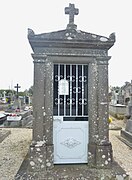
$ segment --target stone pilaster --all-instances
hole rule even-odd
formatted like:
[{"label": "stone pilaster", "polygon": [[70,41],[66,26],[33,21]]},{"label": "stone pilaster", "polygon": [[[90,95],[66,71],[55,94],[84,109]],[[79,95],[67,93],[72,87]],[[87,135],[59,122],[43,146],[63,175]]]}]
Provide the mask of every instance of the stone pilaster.
[{"label": "stone pilaster", "polygon": [[45,62],[45,79],[44,96],[45,101],[44,104],[44,125],[45,129],[44,138],[46,142],[46,166],[48,169],[53,167],[53,135],[53,63],[47,60]]},{"label": "stone pilaster", "polygon": [[32,143],[30,147],[29,156],[29,160],[28,171],[31,172],[42,172],[40,171],[46,172],[46,141],[44,138],[44,133],[45,129],[44,124],[44,107],[45,101],[44,97],[45,77],[45,58],[39,58],[33,54],[34,62],[34,92],[33,106],[33,117],[34,115],[33,124],[33,136]]},{"label": "stone pilaster", "polygon": [[113,156],[112,155],[112,147],[110,142],[109,141],[109,125],[108,120],[109,116],[108,105],[109,107],[108,100],[108,61],[110,58],[111,57],[106,57],[104,58],[99,58],[97,59],[98,65],[98,88],[97,86],[98,92],[98,130],[98,143],[96,151],[96,163],[97,167],[106,167],[106,168],[111,166]]},{"label": "stone pilaster", "polygon": [[33,106],[33,117],[34,115],[33,124],[33,141],[42,141],[43,139],[43,114],[44,98],[44,89],[45,83],[44,81],[45,73],[44,71],[45,63],[43,59],[38,59],[36,56],[34,59],[34,83]]},{"label": "stone pilaster", "polygon": [[89,76],[88,87],[88,102],[89,108],[88,106],[89,122],[89,137],[88,154],[88,162],[89,166],[96,166],[96,149],[98,138],[98,128],[97,115],[98,117],[97,110],[97,78],[97,64],[95,60],[94,62],[90,63],[89,64],[89,68],[88,73],[89,71],[88,78]]}]

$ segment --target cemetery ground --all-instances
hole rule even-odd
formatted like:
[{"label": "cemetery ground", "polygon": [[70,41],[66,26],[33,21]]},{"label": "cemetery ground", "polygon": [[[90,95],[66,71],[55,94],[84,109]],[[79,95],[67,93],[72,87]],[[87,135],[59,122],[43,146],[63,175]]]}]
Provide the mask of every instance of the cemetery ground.
[{"label": "cemetery ground", "polygon": [[[0,131],[10,131],[11,133],[1,142],[0,143],[0,180],[13,180],[17,172],[20,167],[22,162],[28,151],[30,143],[31,143],[32,135],[32,129],[26,128],[1,128]],[[129,174],[131,180],[132,178],[132,149],[125,144],[116,137],[120,135],[120,126],[121,128],[125,127],[125,122],[122,120],[117,120],[113,118],[113,120],[111,124],[110,125],[110,140],[112,144],[113,150],[113,154],[114,158],[125,171]]]}]

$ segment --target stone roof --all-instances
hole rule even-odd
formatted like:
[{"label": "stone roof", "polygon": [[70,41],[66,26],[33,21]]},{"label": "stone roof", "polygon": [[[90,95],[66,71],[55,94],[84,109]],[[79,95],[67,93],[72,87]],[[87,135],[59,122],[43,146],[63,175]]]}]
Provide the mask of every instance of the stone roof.
[{"label": "stone roof", "polygon": [[79,47],[83,48],[87,48],[106,49],[110,49],[113,45],[115,41],[115,34],[113,33],[108,37],[98,35],[86,32],[72,28],[68,28],[63,30],[51,32],[49,33],[35,34],[33,30],[32,29],[28,29],[28,38],[32,48],[35,49],[33,48],[37,46],[50,47],[64,47],[62,46],[69,47],[75,47],[79,48]]}]

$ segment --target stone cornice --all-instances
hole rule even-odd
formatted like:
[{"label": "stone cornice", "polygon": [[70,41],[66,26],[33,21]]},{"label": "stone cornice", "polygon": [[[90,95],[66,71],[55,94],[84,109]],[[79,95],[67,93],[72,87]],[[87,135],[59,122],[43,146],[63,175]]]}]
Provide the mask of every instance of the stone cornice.
[{"label": "stone cornice", "polygon": [[87,55],[83,56],[77,55],[73,54],[75,55],[70,54],[65,56],[64,54],[62,55],[60,55],[56,54],[58,55],[52,54],[48,55],[39,53],[34,53],[36,54],[32,54],[33,60],[34,58],[34,63],[45,63],[46,61],[50,61],[54,63],[80,63],[80,62],[84,64],[84,63],[88,64],[89,63],[93,63],[97,62],[98,65],[104,65],[108,64],[109,59],[110,61],[111,56],[104,57],[104,56],[101,57],[100,55],[100,57],[86,56]]},{"label": "stone cornice", "polygon": [[47,55],[47,56],[44,54],[36,53],[38,54],[32,54],[33,60],[34,58],[34,63],[45,63],[46,61],[50,61],[54,63],[73,63],[77,64],[75,63],[80,63],[80,59],[81,59],[81,63],[83,64],[94,63],[96,59],[94,57],[90,56],[70,55],[65,55],[67,56],[61,55]]},{"label": "stone cornice", "polygon": [[48,55],[75,55],[79,56],[77,55],[82,56],[106,56],[108,55],[107,50],[97,49],[85,49],[81,48],[83,49],[79,48],[61,48],[63,47],[58,48],[54,48],[48,47],[50,48],[37,48],[35,49],[35,53],[40,53]]},{"label": "stone cornice", "polygon": [[89,42],[85,41],[84,42],[82,41],[65,41],[57,40],[59,41],[49,40],[50,41],[46,40],[38,40],[30,39],[29,42],[34,52],[35,50],[35,48],[41,47],[46,48],[50,47],[51,48],[73,48],[94,49],[102,49],[106,50],[110,49],[113,45],[114,43],[110,41],[111,42],[103,42],[87,41]]}]

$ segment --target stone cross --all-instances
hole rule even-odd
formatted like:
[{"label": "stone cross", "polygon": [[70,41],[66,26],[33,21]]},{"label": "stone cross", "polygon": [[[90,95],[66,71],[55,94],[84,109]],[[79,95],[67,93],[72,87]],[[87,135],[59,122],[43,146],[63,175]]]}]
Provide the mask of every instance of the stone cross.
[{"label": "stone cross", "polygon": [[6,98],[5,94],[6,96],[6,91],[3,92],[4,98]]},{"label": "stone cross", "polygon": [[3,94],[3,102],[6,103],[6,91],[4,91]]},{"label": "stone cross", "polygon": [[69,24],[74,24],[74,15],[78,15],[79,13],[79,9],[75,8],[75,5],[73,4],[69,4],[69,7],[66,7],[65,10],[65,14],[69,14]]},{"label": "stone cross", "polygon": [[18,100],[18,89],[22,87],[17,84],[17,85],[13,87],[17,89],[17,96],[16,96]]}]

